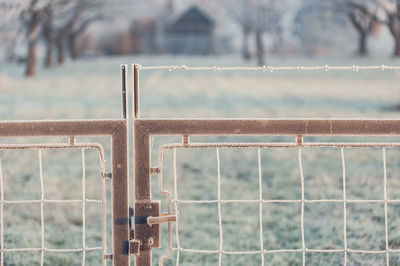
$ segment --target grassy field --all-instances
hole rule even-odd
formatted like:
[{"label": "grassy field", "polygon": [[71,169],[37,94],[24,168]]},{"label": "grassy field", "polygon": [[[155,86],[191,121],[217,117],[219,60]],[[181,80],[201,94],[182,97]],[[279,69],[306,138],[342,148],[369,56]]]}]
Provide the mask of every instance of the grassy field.
[{"label": "grassy field", "polygon": [[[400,114],[396,107],[400,102],[399,73],[389,71],[281,72],[231,72],[141,71],[141,112],[143,117],[248,118],[398,118]],[[10,65],[0,70],[0,114],[3,120],[46,119],[120,118],[120,85],[119,64],[137,62],[143,65],[247,65],[237,59],[229,57],[205,58],[183,57],[123,57],[118,58],[102,58],[72,63],[49,71],[43,70],[33,79],[21,79],[22,67]],[[217,165],[215,149],[185,149],[177,151],[178,198],[184,200],[215,200],[217,196]],[[303,166],[306,199],[343,199],[341,150],[339,148],[308,148],[303,150]],[[274,148],[261,150],[263,199],[302,199],[297,149]],[[258,199],[258,172],[257,149],[220,149],[221,198],[226,200],[235,199]],[[348,199],[383,199],[383,166],[381,149],[345,149]],[[81,181],[82,171],[80,151],[46,151],[42,154],[46,199],[78,199],[82,197]],[[178,207],[180,215],[179,237],[181,248],[219,250],[218,203],[202,204],[180,203]],[[221,207],[223,231],[223,250],[228,251],[256,251],[260,250],[259,229],[259,203],[224,203]],[[305,246],[310,249],[343,249],[343,203],[305,203]],[[269,203],[263,205],[263,249],[302,249],[300,218],[301,203]],[[384,203],[353,203],[347,205],[347,241],[349,249],[385,250]],[[0,155],[3,167],[5,199],[40,199],[40,188],[37,151],[3,151]],[[47,248],[80,248],[82,244],[81,204],[45,204],[45,239]],[[7,205],[4,209],[5,247],[40,247],[40,204],[27,206]],[[361,59],[315,58],[274,58],[267,62],[272,65],[358,65],[376,64],[399,65],[400,61],[378,58]],[[400,149],[387,149],[388,199],[400,199]],[[87,204],[87,247],[101,246],[101,206],[96,204]],[[88,198],[100,198],[100,171],[97,153],[87,150],[86,160],[87,190]],[[400,249],[400,204],[390,203],[388,208],[389,244],[391,249]],[[294,137],[193,137],[191,141],[214,142],[269,142],[294,141]],[[343,265],[344,253],[309,253],[306,257],[307,265]],[[181,252],[180,265],[215,265],[218,261],[218,254],[194,254]],[[302,257],[301,253],[265,254],[266,265],[301,265]],[[352,254],[348,255],[348,265],[385,265],[385,254]],[[46,265],[79,265],[82,258],[80,253],[70,254],[45,254]],[[222,255],[223,265],[260,265],[261,255]],[[8,265],[31,265],[40,261],[40,252],[31,252],[32,256],[10,253],[4,258]],[[173,151],[166,151],[162,165],[165,186],[173,193]],[[398,138],[311,137],[305,141],[398,141]],[[159,147],[163,144],[181,141],[175,137],[153,138],[152,165],[157,165]],[[153,251],[155,264],[161,254],[167,254],[165,227],[163,227],[163,249]],[[87,265],[99,265],[100,251],[87,254]],[[165,199],[157,193],[157,177],[153,176],[154,198],[162,200],[165,210]],[[104,145],[109,163],[109,142],[105,139],[91,139]],[[393,253],[390,257],[392,266],[400,264],[400,254]],[[29,140],[3,139],[1,143],[14,142],[25,142]],[[61,139],[34,139],[35,142],[61,141]],[[176,251],[173,258],[167,265],[175,264]]]}]

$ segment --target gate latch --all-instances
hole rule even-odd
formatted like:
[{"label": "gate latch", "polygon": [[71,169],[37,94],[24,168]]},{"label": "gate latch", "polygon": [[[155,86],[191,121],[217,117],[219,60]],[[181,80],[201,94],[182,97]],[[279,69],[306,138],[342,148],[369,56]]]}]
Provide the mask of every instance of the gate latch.
[{"label": "gate latch", "polygon": [[150,227],[151,226],[154,224],[159,224],[163,223],[176,222],[177,218],[177,217],[176,213],[169,214],[167,213],[161,213],[160,216],[154,217],[151,216],[147,217],[147,223]]},{"label": "gate latch", "polygon": [[160,202],[135,202],[135,211],[132,206],[130,209],[130,217],[129,222],[131,230],[131,234],[129,244],[129,254],[138,255],[141,250],[147,250],[153,248],[160,248],[160,229],[159,225],[162,223],[169,223],[177,221],[177,213],[160,213]]}]

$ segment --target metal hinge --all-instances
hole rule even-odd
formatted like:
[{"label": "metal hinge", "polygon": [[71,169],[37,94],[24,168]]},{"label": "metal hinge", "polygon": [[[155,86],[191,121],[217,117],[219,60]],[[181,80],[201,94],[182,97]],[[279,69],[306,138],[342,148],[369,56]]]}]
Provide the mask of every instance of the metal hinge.
[{"label": "metal hinge", "polygon": [[130,206],[129,213],[130,236],[129,247],[129,254],[139,255],[140,250],[147,250],[152,248],[156,248],[160,247],[160,230],[159,225],[162,223],[167,223],[174,222],[178,219],[176,213],[159,213],[160,206],[159,202],[144,203],[138,202],[135,204],[136,210],[138,214],[144,214],[146,215],[136,216],[134,214],[134,208]]}]

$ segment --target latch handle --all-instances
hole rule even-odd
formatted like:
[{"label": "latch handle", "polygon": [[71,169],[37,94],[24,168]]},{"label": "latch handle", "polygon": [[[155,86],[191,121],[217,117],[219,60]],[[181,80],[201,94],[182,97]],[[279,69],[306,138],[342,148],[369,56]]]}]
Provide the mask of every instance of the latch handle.
[{"label": "latch handle", "polygon": [[170,214],[162,213],[161,212],[160,216],[155,217],[151,216],[147,217],[147,223],[150,227],[151,226],[154,224],[158,224],[172,222],[176,222],[177,218],[177,214],[175,213]]}]

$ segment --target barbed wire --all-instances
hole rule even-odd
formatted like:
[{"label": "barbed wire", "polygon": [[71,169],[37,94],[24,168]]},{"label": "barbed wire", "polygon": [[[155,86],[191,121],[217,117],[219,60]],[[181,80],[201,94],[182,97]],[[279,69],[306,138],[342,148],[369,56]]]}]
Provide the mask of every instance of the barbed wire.
[{"label": "barbed wire", "polygon": [[326,64],[323,66],[268,66],[266,65],[258,67],[252,67],[230,66],[225,67],[213,66],[198,66],[176,65],[145,66],[139,65],[139,70],[157,70],[180,71],[241,71],[260,71],[264,72],[285,71],[317,71],[322,70],[326,71],[345,70],[350,70],[356,72],[363,70],[400,70],[400,66],[394,65],[362,65],[340,66],[330,66]]}]

